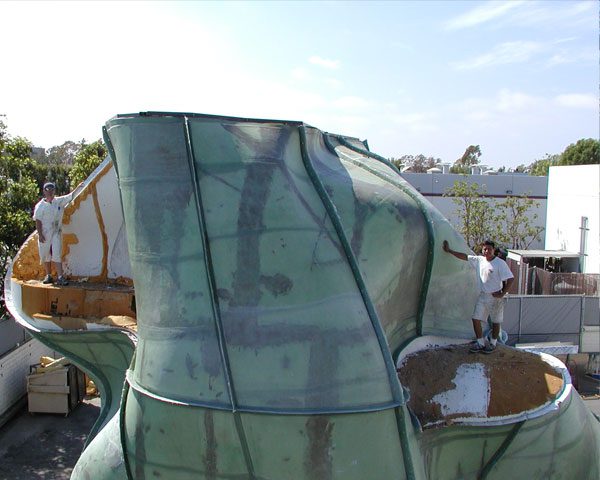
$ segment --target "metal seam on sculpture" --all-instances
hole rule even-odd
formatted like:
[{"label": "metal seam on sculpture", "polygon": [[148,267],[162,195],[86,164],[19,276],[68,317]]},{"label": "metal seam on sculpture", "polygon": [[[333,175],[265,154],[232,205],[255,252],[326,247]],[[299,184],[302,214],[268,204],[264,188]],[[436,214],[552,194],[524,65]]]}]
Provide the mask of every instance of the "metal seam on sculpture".
[{"label": "metal seam on sculpture", "polygon": [[[402,456],[407,480],[414,480],[415,476],[414,473],[414,469],[406,427],[404,420],[404,410],[400,410],[404,407],[402,405],[394,409],[399,437]],[[397,388],[401,388],[396,369],[394,364],[393,372],[394,370],[394,378],[396,381],[393,385],[397,386]],[[304,148],[302,153],[305,154],[305,138],[303,138],[301,133],[301,144]],[[345,249],[347,248],[347,239],[340,239]],[[386,359],[386,367],[391,359],[391,354],[389,354],[390,359]],[[326,143],[327,145],[327,136],[325,133]],[[370,303],[370,297],[366,296]],[[402,391],[400,391],[400,395],[403,396]],[[358,270],[358,265],[356,265],[356,269]],[[355,277],[358,284],[358,278]],[[377,329],[374,324],[375,329],[377,333]],[[389,349],[385,349],[389,352]],[[385,343],[386,347],[387,343]]]},{"label": "metal seam on sculpture", "polygon": [[[127,379],[128,368],[122,390],[119,414],[119,432],[120,442],[127,479],[128,480],[133,480],[133,476],[129,465],[127,451],[126,443],[125,420],[127,398],[129,391],[129,383]],[[135,358],[135,351],[131,362],[130,366],[134,364]]]},{"label": "metal seam on sculpture", "polygon": [[419,337],[417,335],[410,338],[409,338],[401,344],[400,344],[394,353],[394,358],[397,359],[400,353],[401,352],[414,340]]},{"label": "metal seam on sculpture", "polygon": [[[382,173],[377,171],[365,164],[351,158],[343,159],[339,156],[329,137],[329,134],[325,133],[324,135],[324,142],[331,153],[337,156],[342,162],[347,161],[360,168],[370,173],[394,187],[401,188],[400,184],[392,180],[394,179],[385,177]],[[396,359],[401,351],[416,338],[419,336],[415,335],[409,338],[400,345],[392,354],[392,358]],[[417,322],[415,319],[415,325]]]},{"label": "metal seam on sculpture", "polygon": [[222,404],[197,402],[196,401],[179,399],[169,397],[156,393],[141,385],[136,381],[132,374],[133,370],[128,370],[125,375],[125,378],[131,388],[137,392],[147,397],[163,403],[167,403],[173,405],[195,408],[204,408],[218,410],[227,412],[231,412],[231,408]]},{"label": "metal seam on sculpture", "polygon": [[485,480],[493,468],[504,454],[507,450],[513,441],[516,437],[522,426],[524,425],[525,421],[521,421],[515,425],[497,450],[487,463],[478,476],[478,480]]},{"label": "metal seam on sculpture", "polygon": [[[416,202],[424,217],[428,232],[428,255],[419,304],[419,311],[417,317],[417,335],[420,336],[423,334],[423,317],[425,304],[431,276],[431,272],[433,264],[433,249],[434,237],[432,224],[433,223],[424,204],[415,192],[408,186],[398,182],[397,187],[402,189],[406,193]],[[348,142],[342,136],[335,136],[341,144],[356,152],[375,159],[383,163],[393,170],[401,176],[399,170],[390,162],[386,159],[369,151],[364,151]]]},{"label": "metal seam on sculpture", "polygon": [[131,368],[135,363],[137,350],[135,348],[130,362],[129,367],[125,372],[125,378],[121,395],[119,415],[119,433],[120,441],[127,478],[127,480],[134,480],[128,462],[128,458],[126,445],[125,418],[127,398],[130,385],[128,381],[128,374]]},{"label": "metal seam on sculpture", "polygon": [[407,480],[415,480],[415,474],[414,469],[408,436],[406,429],[406,424],[404,414],[403,406],[401,406],[396,408],[394,412],[398,429],[403,461]]},{"label": "metal seam on sculpture", "polygon": [[244,458],[250,479],[256,479],[255,472],[252,457],[250,451],[241,416],[239,411],[235,411],[237,412],[233,412],[234,423],[236,427],[236,430],[240,439],[240,444],[244,457]]},{"label": "metal seam on sculpture", "polygon": [[[328,143],[332,148],[334,154],[338,155],[338,158],[343,162],[348,162],[368,172],[389,184],[404,191],[402,183],[393,181],[394,179],[386,176],[381,172],[374,169],[364,163],[352,158],[345,156],[346,158],[340,158],[333,146],[329,141]],[[411,195],[410,198],[414,201],[413,197]]]},{"label": "metal seam on sculpture", "polygon": [[102,127],[103,138],[108,150],[110,159],[116,174],[117,180],[119,179],[118,168],[116,161],[116,156],[115,151],[109,136],[106,126]]},{"label": "metal seam on sculpture", "polygon": [[[423,318],[431,276],[433,266],[434,248],[434,241],[433,222],[424,204],[417,194],[405,185],[400,184],[400,188],[413,198],[419,207],[424,217],[428,233],[428,255],[419,303],[419,310],[417,318],[417,335],[423,336]],[[394,170],[401,176],[400,170],[388,160],[367,150],[363,150],[349,143],[342,136],[335,136],[342,145],[366,156],[378,160]]]},{"label": "metal seam on sculpture", "polygon": [[[341,158],[329,139],[329,134],[325,134],[325,142],[329,150],[340,159],[341,162],[348,162],[371,174],[384,181],[392,186],[400,189],[404,192],[420,207],[415,198],[407,193],[400,182],[395,182],[393,178],[386,177],[383,173],[372,168],[364,163],[349,157],[345,156],[347,158]],[[403,342],[403,346],[396,349],[393,353],[394,360],[406,345],[419,336],[418,334],[409,338],[407,341]],[[415,323],[415,329],[418,329],[418,311],[417,313]]]},{"label": "metal seam on sculpture", "polygon": [[124,220],[125,215],[122,198],[122,194],[120,186],[120,179],[115,150],[109,135],[106,126],[103,126],[102,129],[104,141],[109,153],[109,157],[114,168],[117,181],[118,188],[120,201],[119,203],[121,208],[121,214]]},{"label": "metal seam on sculpture", "polygon": [[302,124],[302,121],[270,119],[258,119],[246,117],[235,117],[212,114],[201,114],[189,112],[171,112],[149,111],[144,112],[140,112],[137,114],[117,114],[115,118],[125,118],[146,117],[171,117],[176,118],[180,117],[201,119],[220,120],[229,121],[233,123],[239,122],[250,123],[272,123],[283,124],[296,127]]},{"label": "metal seam on sculpture", "polygon": [[[390,179],[383,177],[380,172],[375,171],[368,166],[359,162],[349,159],[352,163],[360,167],[364,168],[372,174],[396,187],[400,188],[404,191],[400,184],[395,183]],[[323,135],[325,144],[332,154],[339,156],[329,137],[331,135],[325,132]],[[392,358],[397,358],[397,356],[401,350],[419,336],[418,335],[410,338],[405,341],[400,348],[396,349],[393,353]],[[417,315],[417,319],[415,323],[419,324],[418,323],[418,312]],[[337,137],[339,141],[339,137]]]},{"label": "metal seam on sculpture", "polygon": [[192,176],[192,181],[194,196],[196,200],[196,209],[205,264],[212,310],[223,367],[224,374],[232,410],[235,412],[237,405],[230,373],[230,367],[224,339],[223,328],[221,321],[219,303],[216,291],[216,286],[207,231],[204,218],[204,212],[201,195],[199,189],[199,180],[195,166],[195,160],[189,123],[189,119],[184,116],[184,134],[186,141],[187,162]]},{"label": "metal seam on sculpture", "polygon": [[323,139],[325,144],[327,148],[330,152],[331,153],[337,156],[338,156],[334,146],[332,144],[329,138],[329,134],[327,132],[323,132]]},{"label": "metal seam on sculpture", "polygon": [[184,116],[184,133],[186,141],[186,157],[192,178],[192,182],[201,237],[211,301],[214,319],[224,374],[237,432],[248,472],[251,478],[255,478],[253,463],[242,422],[237,409],[237,400],[230,372],[230,365],[227,350],[224,339],[223,327],[221,322],[220,309],[210,248],[208,234],[206,227],[201,194],[199,188],[200,181],[196,169],[196,165],[192,142],[189,119]]},{"label": "metal seam on sculpture", "polygon": [[[347,161],[360,168],[361,168],[393,186],[399,188],[404,192],[408,194],[405,190],[400,182],[394,182],[393,178],[388,178],[380,172],[357,160],[351,158],[341,159],[330,140],[330,134],[326,133],[324,135],[324,141],[328,149],[342,161]],[[392,354],[392,358],[396,359],[401,351],[416,338],[420,335],[416,335],[409,338],[400,345]],[[415,322],[418,326],[418,312]],[[413,196],[408,196],[416,202]]]},{"label": "metal seam on sculpture", "polygon": [[403,405],[403,399],[395,367],[392,362],[391,356],[386,339],[382,331],[378,316],[371,301],[365,285],[356,260],[344,232],[343,226],[335,207],[324,187],[321,181],[318,177],[309,157],[306,144],[306,127],[302,125],[299,127],[301,154],[302,159],[309,177],[326,210],[335,229],[347,259],[356,283],[362,297],[379,344],[388,375],[388,379],[390,386],[392,397],[399,405]]},{"label": "metal seam on sculpture", "polygon": [[[283,409],[271,409],[259,407],[238,407],[235,412],[255,414],[278,415],[292,415],[297,416],[320,415],[349,414],[355,414],[379,412],[396,408],[399,404],[396,402],[389,402],[383,404],[373,405],[361,408],[343,408],[295,410]],[[158,394],[139,384],[128,371],[125,378],[128,381],[130,388],[143,395],[158,401],[175,405],[192,408],[201,408],[217,410],[227,412],[232,411],[228,407],[215,403],[199,402],[191,400],[186,400],[168,397]]]}]

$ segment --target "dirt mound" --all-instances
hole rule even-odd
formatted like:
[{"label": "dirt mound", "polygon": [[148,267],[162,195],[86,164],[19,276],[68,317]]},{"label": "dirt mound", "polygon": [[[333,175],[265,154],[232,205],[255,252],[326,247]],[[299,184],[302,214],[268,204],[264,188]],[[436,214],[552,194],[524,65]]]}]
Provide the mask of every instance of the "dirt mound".
[{"label": "dirt mound", "polygon": [[400,381],[410,391],[409,407],[419,419],[422,426],[432,426],[442,423],[452,423],[452,419],[471,417],[499,417],[516,414],[538,407],[554,399],[562,387],[563,383],[561,374],[535,354],[500,345],[493,354],[469,353],[469,345],[455,345],[446,347],[424,350],[408,356],[398,370]]}]

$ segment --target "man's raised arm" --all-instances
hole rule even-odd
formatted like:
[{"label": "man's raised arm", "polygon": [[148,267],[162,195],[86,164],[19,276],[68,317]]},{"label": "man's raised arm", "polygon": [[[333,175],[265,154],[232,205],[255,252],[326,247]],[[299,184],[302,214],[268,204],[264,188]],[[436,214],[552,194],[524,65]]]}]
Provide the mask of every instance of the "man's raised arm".
[{"label": "man's raised arm", "polygon": [[461,260],[467,261],[468,260],[468,256],[464,253],[455,251],[450,248],[447,240],[444,240],[442,246],[444,251],[449,253]]}]

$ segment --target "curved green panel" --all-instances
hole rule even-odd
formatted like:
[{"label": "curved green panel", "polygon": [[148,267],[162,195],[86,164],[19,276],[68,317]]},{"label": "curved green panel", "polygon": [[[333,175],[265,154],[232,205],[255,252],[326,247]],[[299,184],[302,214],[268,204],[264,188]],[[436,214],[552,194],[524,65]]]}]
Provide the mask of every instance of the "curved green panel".
[{"label": "curved green panel", "polygon": [[232,405],[219,353],[219,348],[212,310],[212,298],[205,261],[201,228],[198,222],[193,183],[190,173],[184,132],[181,121],[166,119],[160,123],[150,117],[139,124],[135,122],[125,128],[110,128],[110,134],[115,156],[129,160],[117,163],[118,180],[121,193],[130,259],[136,292],[139,340],[134,369],[134,380],[149,391],[174,398],[225,406]]},{"label": "curved green panel", "polygon": [[[343,163],[371,173],[377,179],[375,200],[379,197],[383,185],[393,185],[398,195],[412,199],[417,217],[403,223],[410,232],[397,255],[382,256],[382,261],[393,265],[391,260],[402,261],[401,269],[395,272],[405,280],[391,300],[397,304],[408,304],[418,302],[414,320],[396,317],[394,328],[386,331],[391,350],[396,354],[400,348],[415,335],[441,335],[456,338],[470,338],[472,334],[470,322],[466,321],[470,316],[477,297],[478,288],[477,279],[469,265],[443,254],[441,244],[445,238],[462,251],[469,251],[468,245],[442,214],[403,179],[395,167],[386,159],[368,151],[361,142],[325,133],[323,140],[328,149],[340,158]],[[399,237],[392,221],[385,227],[390,229],[381,235],[388,245]],[[408,239],[419,234],[426,236],[416,243]],[[370,290],[372,299],[378,299],[378,292]],[[400,310],[392,309],[392,317]],[[382,324],[387,316],[382,314]],[[424,223],[420,231],[417,226]],[[400,217],[404,220],[406,214]]]},{"label": "curved green panel", "polygon": [[426,268],[428,235],[425,219],[417,203],[399,185],[398,176],[382,163],[369,157],[355,155],[352,151],[342,148],[334,137],[321,135],[314,129],[309,137],[309,148],[317,159],[316,168],[331,195],[346,231],[370,296],[375,306],[389,345],[392,350],[405,341],[417,335],[417,321],[422,281]]},{"label": "curved green panel", "polygon": [[[599,456],[600,452],[600,425],[583,403],[580,397],[574,392],[561,406],[559,411],[525,422],[510,441],[504,444],[515,428],[515,424],[483,427],[450,427],[443,429],[426,430],[419,439],[426,463],[427,477],[443,480],[457,480],[463,478],[478,478],[481,471],[485,471],[485,478],[492,479],[519,478],[535,480],[571,478],[596,480],[600,474]],[[501,455],[495,455],[501,447]]]},{"label": "curved green panel", "polygon": [[[401,447],[393,409],[377,412],[346,415],[290,416],[259,415],[247,414],[241,415],[253,463],[254,471],[257,478],[291,478],[302,480],[337,478],[356,480],[368,478],[373,480],[400,479],[406,478]],[[360,430],[360,441],[357,441],[356,434]]]},{"label": "curved green panel", "polygon": [[194,407],[174,405],[150,398],[131,389],[127,396],[124,415],[124,442],[128,465],[133,478],[152,478],[157,477],[175,480],[193,478],[247,478],[248,472],[242,447],[237,434],[234,415],[230,412]]},{"label": "curved green panel", "polygon": [[124,480],[128,478],[122,449],[120,439],[120,420],[119,415],[114,415],[100,432],[86,446],[86,447],[74,468],[71,477],[72,479],[97,480]]},{"label": "curved green panel", "polygon": [[[124,433],[127,459],[133,479],[158,477],[173,479],[198,478],[242,478],[273,479],[288,478],[312,480],[332,478],[343,478],[348,480],[406,478],[402,449],[397,428],[394,410],[357,414],[323,415],[285,415],[243,414],[237,416],[225,412],[197,407],[169,405],[130,390],[126,402]],[[240,441],[236,430],[241,427],[245,433],[244,445]],[[91,465],[87,469],[88,474],[95,474],[97,468]],[[111,426],[110,431],[114,440],[118,432]],[[355,433],[361,431],[361,441],[357,443]],[[118,464],[116,456],[112,463]]]},{"label": "curved green panel", "polygon": [[[398,387],[394,370],[387,369],[377,336],[336,231],[304,165],[297,125],[253,123],[197,118],[187,120],[166,118],[163,126],[153,118],[118,118],[108,124],[108,135],[115,153],[139,308],[139,347],[132,379],[147,391],[175,400],[225,407],[231,400],[237,408],[258,411],[314,411],[368,408],[397,403],[390,390]],[[205,258],[203,264],[192,249]],[[161,359],[158,370],[152,361]]]}]

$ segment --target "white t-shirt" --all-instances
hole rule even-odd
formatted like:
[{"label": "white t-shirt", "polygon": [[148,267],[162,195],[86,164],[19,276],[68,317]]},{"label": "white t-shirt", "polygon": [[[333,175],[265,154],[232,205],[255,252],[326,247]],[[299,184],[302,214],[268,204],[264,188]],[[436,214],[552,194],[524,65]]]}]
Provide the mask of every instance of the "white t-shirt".
[{"label": "white t-shirt", "polygon": [[74,192],[63,196],[55,196],[51,204],[44,199],[40,200],[35,207],[33,216],[34,220],[39,220],[42,224],[42,230],[45,237],[50,237],[55,233],[59,233],[61,230],[64,207],[72,200]]},{"label": "white t-shirt", "polygon": [[490,262],[483,256],[478,256],[468,255],[468,262],[477,270],[480,288],[481,292],[492,293],[499,291],[503,288],[503,281],[513,278],[513,275],[506,263],[501,259],[495,256]]}]

